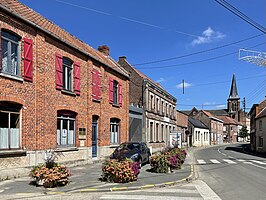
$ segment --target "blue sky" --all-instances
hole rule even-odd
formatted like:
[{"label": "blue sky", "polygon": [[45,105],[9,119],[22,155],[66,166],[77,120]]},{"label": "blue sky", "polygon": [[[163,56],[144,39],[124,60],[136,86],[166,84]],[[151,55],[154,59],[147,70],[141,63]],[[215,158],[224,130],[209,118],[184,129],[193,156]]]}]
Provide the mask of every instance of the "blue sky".
[{"label": "blue sky", "polygon": [[[266,77],[265,68],[243,61],[238,59],[238,49],[245,48],[266,53],[265,34],[255,38],[214,50],[208,50],[261,34],[261,32],[224,8],[213,0],[170,0],[166,1],[160,0],[137,0],[131,1],[127,0],[47,0],[43,1],[37,0],[19,0],[23,3],[39,13],[70,33],[96,49],[101,45],[108,45],[110,49],[110,55],[116,60],[121,56],[126,56],[129,62],[153,80],[158,82],[171,94],[177,98],[177,110],[188,110],[195,106],[199,109],[217,109],[222,108],[226,105],[231,83],[232,75],[236,75],[238,91],[241,100],[246,97],[246,107],[250,108],[253,103],[258,103],[266,96]],[[266,27],[266,0],[244,0],[238,1],[228,0],[228,2],[262,26]],[[186,87],[184,95],[179,86],[183,79]],[[206,50],[208,51],[189,56],[183,56]],[[167,60],[161,63],[153,61]],[[155,62],[148,64],[142,63]]]}]

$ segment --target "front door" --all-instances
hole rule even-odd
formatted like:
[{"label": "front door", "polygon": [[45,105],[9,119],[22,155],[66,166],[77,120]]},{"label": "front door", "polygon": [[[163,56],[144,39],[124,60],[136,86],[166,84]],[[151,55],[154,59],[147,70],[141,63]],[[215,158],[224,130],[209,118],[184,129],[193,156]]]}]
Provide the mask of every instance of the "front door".
[{"label": "front door", "polygon": [[93,116],[92,127],[92,157],[97,157],[97,153],[98,141],[98,118],[97,116]]}]

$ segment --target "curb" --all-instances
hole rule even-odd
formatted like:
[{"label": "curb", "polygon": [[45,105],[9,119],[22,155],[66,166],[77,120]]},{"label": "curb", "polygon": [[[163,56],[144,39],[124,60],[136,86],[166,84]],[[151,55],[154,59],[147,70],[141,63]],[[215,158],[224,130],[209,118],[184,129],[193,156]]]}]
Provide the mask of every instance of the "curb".
[{"label": "curb", "polygon": [[[169,182],[165,182],[156,184],[149,184],[140,186],[124,187],[116,187],[100,189],[96,188],[87,188],[76,190],[66,192],[63,194],[70,193],[81,193],[100,192],[108,192],[123,191],[142,190],[153,188],[158,188],[170,186],[179,184],[187,182],[189,182],[193,179],[194,175],[194,167],[191,163],[190,165],[191,171],[189,176],[179,180]],[[47,192],[47,194],[54,194],[54,192]]]}]

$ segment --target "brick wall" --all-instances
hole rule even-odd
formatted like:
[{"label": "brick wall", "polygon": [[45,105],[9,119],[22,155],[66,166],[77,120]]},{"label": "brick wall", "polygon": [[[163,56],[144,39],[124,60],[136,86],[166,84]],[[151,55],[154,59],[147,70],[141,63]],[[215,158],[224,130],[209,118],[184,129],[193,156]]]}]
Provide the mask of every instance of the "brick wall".
[{"label": "brick wall", "polygon": [[[69,110],[76,113],[76,131],[75,135],[76,145],[79,149],[80,143],[78,136],[78,128],[86,128],[86,135],[84,143],[85,147],[91,147],[92,118],[93,114],[99,116],[98,146],[110,146],[110,118],[116,118],[120,119],[120,135],[119,142],[128,141],[128,128],[129,82],[127,77],[118,73],[113,70],[102,65],[95,66],[93,59],[76,50],[35,28],[30,26],[23,22],[13,18],[5,13],[0,12],[0,28],[10,30],[23,38],[25,37],[33,40],[33,82],[23,81],[23,60],[21,56],[21,73],[22,75],[20,79],[9,78],[4,75],[0,75],[0,102],[6,101],[15,102],[22,105],[21,114],[22,123],[21,132],[22,137],[21,141],[21,149],[28,151],[37,150],[53,149],[57,148],[57,110]],[[59,53],[75,62],[80,62],[80,86],[81,90],[79,96],[62,92],[56,89],[55,80],[55,53]],[[123,99],[121,107],[113,105],[109,103],[109,78],[111,77],[122,84],[122,90]],[[92,100],[92,68],[98,68],[102,75],[101,80],[101,86],[102,99],[96,102]],[[21,42],[21,54],[23,56],[23,43]],[[80,158],[84,158],[83,152]],[[71,159],[75,159],[72,153]],[[79,154],[77,151],[76,160]]]}]

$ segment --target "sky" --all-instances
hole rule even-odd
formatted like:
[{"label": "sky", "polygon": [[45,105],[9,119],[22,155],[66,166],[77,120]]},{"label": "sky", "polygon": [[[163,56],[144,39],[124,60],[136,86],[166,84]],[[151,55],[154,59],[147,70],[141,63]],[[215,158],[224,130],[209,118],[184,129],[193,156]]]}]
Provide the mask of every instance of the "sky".
[{"label": "sky", "polygon": [[[249,24],[213,0],[136,0],[132,1],[126,0],[24,0],[19,1],[31,8],[95,49],[102,44],[110,47],[110,56],[116,60],[121,56],[126,56],[129,63],[153,80],[159,83],[169,93],[177,99],[177,110],[189,110],[193,107],[200,109],[221,109],[226,108],[233,74],[235,73],[238,92],[242,102],[246,98],[246,112],[254,103],[258,103],[264,99],[266,94],[266,77],[265,68],[239,59],[239,49],[248,49],[249,51],[266,52],[266,45],[265,34]],[[226,1],[260,25],[266,28],[266,0],[244,0],[238,1],[228,0]],[[182,85],[184,79],[184,92]]]}]

